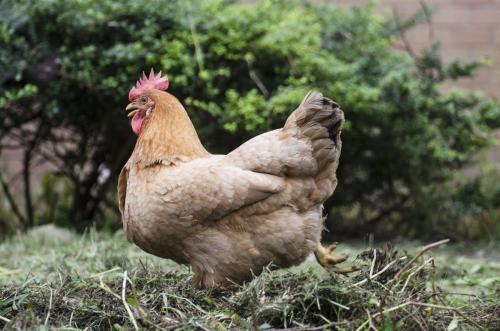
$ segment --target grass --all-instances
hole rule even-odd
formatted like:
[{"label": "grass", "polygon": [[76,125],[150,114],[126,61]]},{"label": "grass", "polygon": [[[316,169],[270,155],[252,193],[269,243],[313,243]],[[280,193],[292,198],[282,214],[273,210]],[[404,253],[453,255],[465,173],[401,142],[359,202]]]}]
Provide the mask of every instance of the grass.
[{"label": "grass", "polygon": [[287,270],[266,272],[247,284],[217,291],[195,289],[190,284],[191,273],[188,268],[145,254],[127,242],[121,232],[113,235],[93,231],[81,236],[68,231],[51,227],[43,227],[24,235],[17,236],[0,245],[0,327],[19,330],[30,329],[161,329],[209,330],[244,329],[275,329],[318,330],[335,328],[341,330],[458,330],[497,329],[500,324],[500,262],[494,248],[454,246],[440,247],[422,254],[409,264],[419,251],[415,244],[400,245],[410,253],[400,252],[389,246],[368,250],[362,245],[347,246],[344,242],[339,249],[352,254],[349,262],[361,269],[348,277],[328,273],[319,268],[312,259],[300,266]]}]

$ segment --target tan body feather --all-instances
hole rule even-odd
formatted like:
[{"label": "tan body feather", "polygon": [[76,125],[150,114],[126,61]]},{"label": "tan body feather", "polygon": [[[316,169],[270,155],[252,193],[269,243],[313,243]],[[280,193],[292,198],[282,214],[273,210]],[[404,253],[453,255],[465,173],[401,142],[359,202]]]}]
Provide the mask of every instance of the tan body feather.
[{"label": "tan body feather", "polygon": [[337,181],[335,174],[341,150],[340,131],[344,116],[338,106],[318,93],[310,93],[296,111],[292,114],[283,128],[257,136],[227,155],[211,155],[203,148],[187,115],[178,101],[166,92],[153,91],[152,97],[157,99],[155,113],[139,138],[134,152],[120,175],[118,192],[124,227],[127,238],[149,253],[191,265],[195,273],[195,282],[202,286],[219,286],[231,281],[241,282],[249,279],[271,263],[279,267],[286,267],[300,263],[317,247],[323,227],[322,204],[334,191]]}]

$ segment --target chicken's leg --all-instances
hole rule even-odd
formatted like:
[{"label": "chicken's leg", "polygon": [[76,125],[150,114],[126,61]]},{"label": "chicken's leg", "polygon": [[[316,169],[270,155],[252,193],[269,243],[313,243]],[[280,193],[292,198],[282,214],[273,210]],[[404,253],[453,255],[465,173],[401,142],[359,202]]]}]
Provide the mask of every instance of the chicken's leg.
[{"label": "chicken's leg", "polygon": [[357,271],[357,269],[353,267],[341,268],[337,267],[336,265],[343,262],[348,258],[344,255],[336,256],[330,255],[335,250],[336,246],[334,243],[324,248],[319,242],[314,253],[318,263],[326,269],[330,270],[336,273],[345,274],[352,272]]}]

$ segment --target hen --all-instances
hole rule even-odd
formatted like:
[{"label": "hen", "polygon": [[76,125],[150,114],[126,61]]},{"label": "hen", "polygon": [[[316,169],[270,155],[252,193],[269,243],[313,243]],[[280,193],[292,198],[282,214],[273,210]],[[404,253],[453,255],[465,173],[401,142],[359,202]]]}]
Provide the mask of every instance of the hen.
[{"label": "hen", "polygon": [[345,117],[338,105],[317,92],[308,93],[298,108],[290,115],[283,128],[262,134],[248,141],[227,155],[211,155],[201,144],[194,127],[181,103],[166,91],[169,79],[151,71],[149,77],[143,76],[129,94],[130,103],[126,108],[132,118],[131,127],[138,137],[134,151],[121,172],[118,183],[118,201],[127,238],[148,253],[192,266],[195,284],[202,287],[222,286],[231,282],[243,282],[258,274],[267,266],[285,267],[300,264],[313,250],[319,263],[338,272],[350,272],[349,268],[343,269],[334,266],[347,258],[343,256],[336,257],[329,255],[335,246],[324,247],[319,243],[323,227],[322,204],[333,192],[337,184],[336,171],[341,150],[340,131]]}]

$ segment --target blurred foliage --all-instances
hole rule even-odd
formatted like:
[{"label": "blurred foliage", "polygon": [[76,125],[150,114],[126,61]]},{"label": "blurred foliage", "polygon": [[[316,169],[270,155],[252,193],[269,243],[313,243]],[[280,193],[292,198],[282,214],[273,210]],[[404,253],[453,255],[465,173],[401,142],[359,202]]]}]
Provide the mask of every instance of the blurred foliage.
[{"label": "blurred foliage", "polygon": [[[452,182],[442,186],[435,186],[428,190],[429,197],[419,202],[425,212],[420,212],[423,221],[419,225],[420,232],[429,231],[446,234],[456,240],[471,239],[486,239],[491,241],[500,240],[500,173],[493,167],[485,167],[477,177],[467,180],[463,178],[456,182]],[[425,217],[429,212],[433,217]],[[435,201],[441,202],[436,205]]]},{"label": "blurred foliage", "polygon": [[[335,207],[330,212],[329,227],[357,232],[375,231],[389,224],[395,230],[426,231],[420,227],[436,218],[435,210],[427,207],[451,201],[453,193],[434,195],[428,193],[451,182],[456,171],[473,160],[475,153],[491,144],[488,132],[500,125],[500,106],[479,93],[459,91],[443,92],[443,83],[472,75],[484,62],[465,63],[459,60],[446,64],[441,60],[438,44],[420,54],[398,51],[393,48],[405,31],[424,19],[421,11],[411,17],[385,20],[375,14],[373,6],[340,8],[330,5],[310,5],[303,1],[262,1],[252,4],[221,0],[181,1],[41,0],[36,2],[5,0],[0,4],[0,139],[7,137],[10,145],[17,143],[28,169],[39,160],[51,162],[53,169],[42,185],[48,207],[20,210],[26,225],[49,221],[81,224],[108,217],[105,209],[115,209],[114,193],[117,174],[130,154],[134,140],[124,113],[128,91],[141,71],[153,67],[167,73],[170,79],[170,91],[185,104],[202,140],[210,151],[218,153],[229,151],[254,135],[280,126],[310,88],[318,89],[341,104],[347,120],[343,134],[344,147],[339,173],[340,185],[326,208]],[[24,205],[35,205],[25,184]],[[50,185],[59,185],[59,194]]]}]

